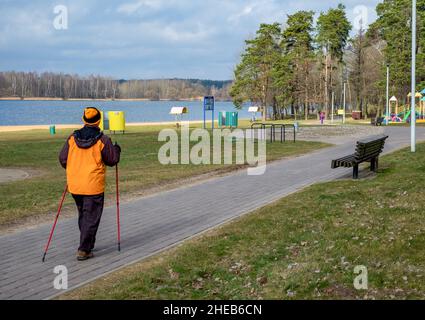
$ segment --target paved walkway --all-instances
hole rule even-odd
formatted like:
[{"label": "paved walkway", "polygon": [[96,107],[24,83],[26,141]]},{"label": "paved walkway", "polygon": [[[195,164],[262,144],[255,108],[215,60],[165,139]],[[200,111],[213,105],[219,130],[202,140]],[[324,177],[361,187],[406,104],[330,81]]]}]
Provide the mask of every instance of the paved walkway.
[{"label": "paved walkway", "polygon": [[0,183],[11,182],[11,181],[22,180],[27,178],[31,175],[29,173],[23,170],[19,169],[0,168]]},{"label": "paved walkway", "polygon": [[[45,264],[41,262],[42,253],[51,225],[44,225],[34,229],[0,237],[0,299],[44,299],[60,294],[53,287],[54,274],[53,270],[56,265],[65,265],[69,272],[69,289],[74,288],[107,273],[153,254],[208,229],[247,213],[316,182],[327,181],[346,175],[351,176],[351,169],[330,170],[330,162],[332,158],[345,155],[353,151],[354,138],[346,139],[342,138],[336,141],[339,145],[293,159],[278,161],[268,165],[265,175],[257,177],[247,176],[245,170],[222,177],[215,178],[194,186],[185,187],[132,201],[121,205],[122,219],[122,250],[119,254],[116,249],[115,207],[106,207],[98,236],[96,258],[85,262],[76,262],[75,253],[78,243],[78,231],[75,219],[63,220],[59,222]],[[410,137],[408,128],[387,128],[387,133],[391,136],[384,151],[388,152],[408,144]],[[418,128],[418,138],[425,139],[425,128]]]}]

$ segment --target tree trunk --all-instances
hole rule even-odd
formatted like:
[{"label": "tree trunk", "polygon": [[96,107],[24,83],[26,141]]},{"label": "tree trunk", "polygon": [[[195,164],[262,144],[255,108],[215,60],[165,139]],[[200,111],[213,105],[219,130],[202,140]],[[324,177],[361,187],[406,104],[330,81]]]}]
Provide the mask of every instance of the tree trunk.
[{"label": "tree trunk", "polygon": [[327,119],[329,112],[329,56],[328,52],[326,52],[325,67],[325,91],[324,102],[325,116]]},{"label": "tree trunk", "polygon": [[263,85],[263,91],[262,89],[263,93],[262,91],[263,97],[263,121],[264,123],[267,119],[267,94],[266,85]]}]

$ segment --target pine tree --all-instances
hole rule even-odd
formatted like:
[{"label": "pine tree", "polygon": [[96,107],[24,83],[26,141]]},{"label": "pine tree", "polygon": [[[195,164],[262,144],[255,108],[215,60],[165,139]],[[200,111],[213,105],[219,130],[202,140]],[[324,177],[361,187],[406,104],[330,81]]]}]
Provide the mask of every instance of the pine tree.
[{"label": "pine tree", "polygon": [[309,80],[311,65],[314,58],[312,31],[313,33],[313,23],[314,11],[300,11],[296,13],[288,16],[287,25],[286,29],[283,32],[283,39],[281,45],[283,49],[283,55],[286,55],[285,60],[291,62],[289,63],[291,87],[293,95],[293,100],[298,101],[299,103],[303,102],[305,119],[308,120],[309,92]]},{"label": "pine tree", "polygon": [[356,110],[361,110],[363,115],[366,116],[366,106],[364,102],[365,98],[365,88],[366,84],[365,73],[365,67],[366,49],[368,45],[366,40],[365,31],[362,25],[361,25],[356,36],[350,40],[350,44],[348,50],[346,59],[348,63],[348,67],[350,68],[350,79],[353,86],[355,98],[355,106]]},{"label": "pine tree", "polygon": [[328,10],[327,13],[321,13],[317,22],[317,36],[316,40],[320,49],[322,49],[325,60],[324,67],[325,81],[325,100],[324,102],[327,115],[329,112],[329,102],[330,98],[329,89],[332,88],[333,82],[333,76],[332,72],[336,67],[341,65],[343,61],[344,50],[348,40],[350,31],[352,27],[346,16],[345,7],[340,3],[337,8]]},{"label": "pine tree", "polygon": [[[396,95],[400,101],[407,102],[407,95],[411,90],[410,86],[411,80],[410,76],[411,68],[411,20],[412,4],[410,0],[386,0],[382,3],[378,4],[377,9],[378,19],[371,26],[368,32],[368,36],[376,41],[383,40],[386,45],[384,52],[385,59],[390,67],[390,86],[392,94]],[[417,70],[417,76],[418,90],[425,88],[425,0],[417,0],[417,62],[416,66]],[[379,84],[384,93],[386,68],[384,63],[382,67],[382,75]]]},{"label": "pine tree", "polygon": [[246,48],[240,63],[236,68],[234,72],[235,80],[231,88],[230,93],[234,103],[240,109],[243,103],[247,101],[260,104],[263,108],[263,121],[267,120],[267,107],[274,102],[273,85],[273,71],[280,55],[280,50],[279,46],[281,35],[280,25],[277,23],[272,24],[262,24],[256,34],[254,39],[246,41]]}]

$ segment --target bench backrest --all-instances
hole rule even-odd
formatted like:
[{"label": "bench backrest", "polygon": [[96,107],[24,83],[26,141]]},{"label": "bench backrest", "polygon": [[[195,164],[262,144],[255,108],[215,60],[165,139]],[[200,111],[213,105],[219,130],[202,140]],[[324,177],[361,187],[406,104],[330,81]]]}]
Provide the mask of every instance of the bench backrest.
[{"label": "bench backrest", "polygon": [[356,160],[361,161],[376,157],[382,152],[385,144],[386,138],[387,140],[388,136],[384,136],[377,138],[373,138],[357,142],[356,150],[355,155]]}]

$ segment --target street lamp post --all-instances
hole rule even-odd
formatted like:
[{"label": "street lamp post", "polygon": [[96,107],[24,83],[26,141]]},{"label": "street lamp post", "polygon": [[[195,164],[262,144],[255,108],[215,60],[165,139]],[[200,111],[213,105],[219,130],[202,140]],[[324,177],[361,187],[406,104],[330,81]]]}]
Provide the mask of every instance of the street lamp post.
[{"label": "street lamp post", "polygon": [[416,0],[412,0],[412,51],[411,74],[411,152],[416,152],[416,94],[416,36],[416,4],[417,4]]},{"label": "street lamp post", "polygon": [[343,116],[343,122],[345,125],[346,119],[346,84],[344,81],[343,92],[343,107],[344,111]]},{"label": "street lamp post", "polygon": [[387,74],[386,91],[386,125],[390,124],[389,123],[389,65],[387,62]]}]

